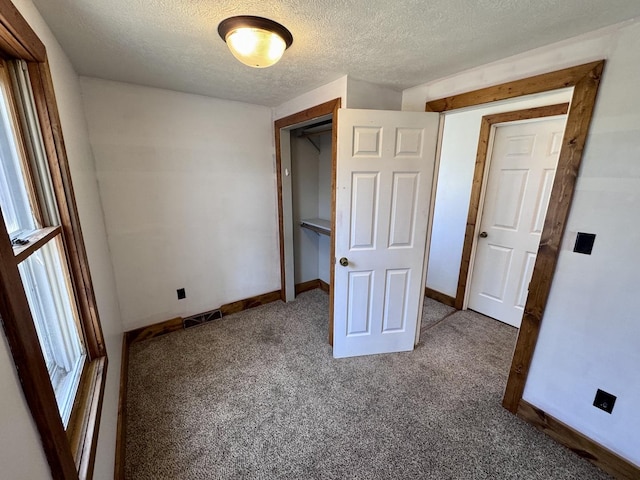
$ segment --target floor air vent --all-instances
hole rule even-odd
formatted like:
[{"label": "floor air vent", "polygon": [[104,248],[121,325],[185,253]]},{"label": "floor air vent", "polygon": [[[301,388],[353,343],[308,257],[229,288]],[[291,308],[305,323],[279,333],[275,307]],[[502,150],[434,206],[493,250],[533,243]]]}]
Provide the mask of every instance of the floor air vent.
[{"label": "floor air vent", "polygon": [[194,327],[200,325],[222,318],[222,314],[221,310],[217,309],[211,311],[199,314],[189,317],[183,319],[183,326],[186,330],[186,328]]}]

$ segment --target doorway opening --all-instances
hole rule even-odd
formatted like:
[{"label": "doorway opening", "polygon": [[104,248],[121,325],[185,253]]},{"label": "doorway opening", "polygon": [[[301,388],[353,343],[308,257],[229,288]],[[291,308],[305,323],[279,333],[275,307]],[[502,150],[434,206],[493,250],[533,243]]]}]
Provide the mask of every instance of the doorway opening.
[{"label": "doorway opening", "polygon": [[[534,94],[572,87],[573,91],[556,172],[540,242],[515,350],[503,402],[505,408],[531,422],[535,422],[535,408],[522,399],[525,386],[557,263],[561,243],[568,217],[578,172],[580,166],[604,64],[602,60],[457,95],[427,102],[424,110],[441,113]],[[558,426],[554,430],[561,431],[562,427]]]},{"label": "doorway opening", "polygon": [[330,298],[328,336],[329,345],[333,343],[333,293],[334,259],[335,201],[337,113],[342,101],[338,98],[278,120],[274,124],[276,152],[276,171],[278,194],[278,210],[280,241],[281,285],[281,298],[284,302],[293,300],[298,293],[316,288],[328,291]]},{"label": "doorway opening", "polygon": [[558,90],[444,112],[443,130],[434,200],[433,222],[426,283],[428,296],[459,310],[466,308],[465,295],[468,284],[469,269],[474,238],[479,232],[475,232],[485,178],[485,162],[493,125],[499,122],[517,121],[521,117],[517,114],[507,115],[515,111],[532,111],[523,115],[523,119],[546,116],[548,106],[568,103],[571,99],[573,88]]},{"label": "doorway opening", "polygon": [[519,329],[546,214],[564,131],[569,103],[560,104],[483,116],[474,177],[480,180],[472,188],[468,222],[476,225],[473,234],[465,237],[458,289],[462,289],[464,297],[463,309],[469,308]]},{"label": "doorway opening", "polygon": [[[329,334],[335,357],[352,356],[413,350],[415,343],[422,304],[428,214],[439,116],[435,113],[342,109],[338,112],[339,102],[333,101],[277,121],[275,125],[281,252],[282,300],[293,300],[297,292],[329,284],[330,297]],[[332,137],[315,144],[312,137],[320,137],[330,131]],[[326,259],[327,249],[329,253],[328,279]],[[339,148],[340,168],[336,162]],[[334,319],[339,328],[334,332]]]}]

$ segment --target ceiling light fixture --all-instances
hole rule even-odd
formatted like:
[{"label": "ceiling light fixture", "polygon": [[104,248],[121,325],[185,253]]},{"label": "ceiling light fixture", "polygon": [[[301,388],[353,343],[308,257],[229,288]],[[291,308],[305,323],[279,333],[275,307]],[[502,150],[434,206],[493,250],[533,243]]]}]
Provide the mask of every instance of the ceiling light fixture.
[{"label": "ceiling light fixture", "polygon": [[257,68],[263,68],[271,66],[278,62],[287,48],[292,44],[293,38],[288,29],[276,22],[265,18],[253,16],[235,16],[223,20],[218,27],[218,33],[227,44],[232,53],[238,60],[246,65]]}]

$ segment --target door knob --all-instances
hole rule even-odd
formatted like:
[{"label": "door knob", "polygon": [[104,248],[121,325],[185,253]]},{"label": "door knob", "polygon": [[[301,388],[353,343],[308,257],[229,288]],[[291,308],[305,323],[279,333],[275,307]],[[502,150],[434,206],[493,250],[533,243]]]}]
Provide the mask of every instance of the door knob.
[{"label": "door knob", "polygon": [[487,238],[488,236],[487,232],[483,232],[485,231],[482,232],[478,235],[482,238]]},{"label": "door knob", "polygon": [[340,258],[339,262],[341,266],[345,267],[349,265],[349,262],[347,258],[345,257],[341,257],[343,258]]}]

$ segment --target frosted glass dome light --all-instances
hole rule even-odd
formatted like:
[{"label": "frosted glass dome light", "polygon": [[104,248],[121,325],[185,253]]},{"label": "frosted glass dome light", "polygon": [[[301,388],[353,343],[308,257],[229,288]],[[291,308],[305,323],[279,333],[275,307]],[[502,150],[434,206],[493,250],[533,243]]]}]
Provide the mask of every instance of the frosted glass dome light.
[{"label": "frosted glass dome light", "polygon": [[290,32],[280,24],[264,18],[249,16],[239,16],[226,19],[219,24],[218,29],[220,36],[224,39],[235,58],[246,65],[257,68],[263,68],[271,66],[278,62],[287,48],[292,44],[293,38]]}]

